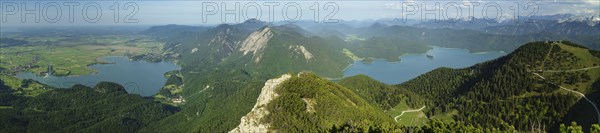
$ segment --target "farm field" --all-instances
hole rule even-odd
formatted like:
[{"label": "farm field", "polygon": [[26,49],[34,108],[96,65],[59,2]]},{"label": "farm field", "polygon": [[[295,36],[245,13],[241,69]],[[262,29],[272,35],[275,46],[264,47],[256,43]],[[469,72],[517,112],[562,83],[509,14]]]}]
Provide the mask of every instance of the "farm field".
[{"label": "farm field", "polygon": [[152,53],[159,54],[164,43],[156,41],[149,37],[137,35],[106,35],[104,36],[91,36],[69,37],[45,37],[13,36],[9,39],[28,40],[26,44],[5,47],[6,45],[0,49],[0,69],[8,70],[4,72],[10,74],[15,74],[19,72],[27,71],[42,75],[52,69],[52,75],[63,76],[72,76],[90,74],[96,71],[86,66],[99,63],[109,63],[99,58],[106,56],[123,56],[138,55]]}]

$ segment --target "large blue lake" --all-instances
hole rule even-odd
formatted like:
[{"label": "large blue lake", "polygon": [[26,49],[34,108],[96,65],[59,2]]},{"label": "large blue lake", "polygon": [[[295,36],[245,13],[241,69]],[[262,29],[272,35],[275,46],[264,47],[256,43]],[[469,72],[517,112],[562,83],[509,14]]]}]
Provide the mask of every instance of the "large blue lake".
[{"label": "large blue lake", "polygon": [[51,86],[61,88],[67,88],[76,84],[80,84],[92,87],[99,82],[106,81],[122,84],[130,94],[139,94],[142,96],[150,96],[156,94],[165,83],[166,79],[163,74],[166,72],[181,69],[173,63],[169,62],[152,63],[144,61],[130,61],[127,57],[117,56],[103,57],[104,60],[111,62],[111,64],[99,64],[90,66],[90,68],[97,70],[98,73],[79,76],[59,77],[50,75],[46,77],[41,77],[29,72],[17,74],[17,78],[24,79],[32,79]]},{"label": "large blue lake", "polygon": [[[420,75],[440,67],[459,68],[468,67],[478,63],[494,59],[507,54],[503,52],[494,52],[472,53],[464,49],[450,48],[446,48],[433,46],[433,49],[423,54],[411,54],[400,56],[401,60],[400,62],[389,62],[385,60],[376,60],[370,64],[360,61],[356,61],[344,71],[344,77],[352,76],[360,74],[366,75],[372,78],[387,84],[399,84],[414,78]],[[427,55],[433,56],[429,58]]]}]

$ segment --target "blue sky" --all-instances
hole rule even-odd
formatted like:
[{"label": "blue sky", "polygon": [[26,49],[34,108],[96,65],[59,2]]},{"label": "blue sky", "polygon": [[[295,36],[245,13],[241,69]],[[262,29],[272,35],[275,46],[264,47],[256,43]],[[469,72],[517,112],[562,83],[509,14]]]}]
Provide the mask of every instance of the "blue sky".
[{"label": "blue sky", "polygon": [[0,1],[1,20],[2,26],[20,26],[85,25],[150,25],[173,24],[200,25],[209,25],[223,23],[238,23],[250,18],[258,18],[264,21],[283,21],[312,20],[316,22],[334,22],[338,20],[357,20],[391,18],[404,18],[422,20],[475,17],[482,18],[512,19],[516,15],[520,16],[537,15],[567,14],[584,15],[600,15],[600,0],[570,0],[566,1],[548,0],[511,0],[505,1],[457,0],[444,0],[438,1],[434,0],[420,1],[416,0],[396,1],[270,1],[180,1],[173,0],[166,1],[104,1],[29,1],[25,2],[19,1]]}]

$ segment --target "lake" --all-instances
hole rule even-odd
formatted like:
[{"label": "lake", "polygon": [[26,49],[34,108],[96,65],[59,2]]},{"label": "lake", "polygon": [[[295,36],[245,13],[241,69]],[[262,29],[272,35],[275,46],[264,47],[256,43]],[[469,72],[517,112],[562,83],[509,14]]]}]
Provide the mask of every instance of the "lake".
[{"label": "lake", "polygon": [[129,94],[139,94],[142,96],[151,96],[157,93],[160,89],[165,84],[166,80],[164,73],[169,71],[181,69],[176,64],[169,62],[152,63],[144,61],[130,61],[127,57],[117,56],[110,56],[102,58],[112,64],[99,64],[88,66],[91,68],[97,70],[98,73],[78,76],[59,77],[50,75],[46,77],[37,76],[30,72],[26,72],[17,74],[17,78],[24,79],[32,79],[51,86],[61,88],[67,88],[76,84],[80,84],[92,87],[99,82],[106,81],[117,83],[123,85]]},{"label": "lake", "polygon": [[[454,48],[447,48],[432,46],[434,48],[423,54],[409,54],[400,56],[401,60],[400,62],[389,62],[385,60],[376,60],[370,64],[360,61],[356,61],[344,71],[344,77],[355,76],[353,75],[363,74],[387,84],[399,84],[414,78],[420,75],[440,67],[459,68],[469,67],[475,64],[494,59],[506,55],[506,52],[493,52],[471,53],[467,50]],[[433,56],[429,58],[427,55]]]}]

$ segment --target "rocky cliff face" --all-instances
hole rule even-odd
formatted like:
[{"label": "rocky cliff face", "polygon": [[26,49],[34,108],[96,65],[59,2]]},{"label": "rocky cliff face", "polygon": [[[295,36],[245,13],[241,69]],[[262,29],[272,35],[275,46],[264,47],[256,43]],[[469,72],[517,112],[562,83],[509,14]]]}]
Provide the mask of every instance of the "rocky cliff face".
[{"label": "rocky cliff face", "polygon": [[266,115],[270,113],[265,106],[268,104],[274,99],[278,97],[278,94],[274,91],[277,86],[291,77],[291,74],[286,74],[278,78],[268,80],[265,84],[258,98],[256,103],[251,111],[247,115],[242,117],[240,123],[237,127],[230,131],[230,133],[239,133],[262,132],[267,132],[270,126],[268,123],[261,123],[261,119],[265,117]]},{"label": "rocky cliff face", "polygon": [[289,49],[294,51],[296,53],[303,55],[304,57],[307,61],[311,59],[312,57],[313,59],[313,54],[307,50],[304,46],[298,45],[292,45],[294,46],[289,46]]},{"label": "rocky cliff face", "polygon": [[251,52],[252,52],[254,61],[259,62],[262,56],[261,50],[262,51],[263,51],[267,44],[269,40],[273,37],[273,33],[271,31],[269,27],[266,27],[261,30],[254,32],[247,37],[242,43],[241,47],[239,50],[245,55]]},{"label": "rocky cliff face", "polygon": [[217,51],[213,51],[215,56],[215,60],[218,61],[228,57],[231,53],[233,53],[238,46],[239,45],[239,41],[233,36],[237,36],[235,35],[236,30],[232,30],[231,28],[227,28],[218,32],[214,38],[212,38],[208,44],[207,43],[208,47],[214,47],[211,49],[215,49]]}]

